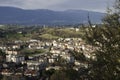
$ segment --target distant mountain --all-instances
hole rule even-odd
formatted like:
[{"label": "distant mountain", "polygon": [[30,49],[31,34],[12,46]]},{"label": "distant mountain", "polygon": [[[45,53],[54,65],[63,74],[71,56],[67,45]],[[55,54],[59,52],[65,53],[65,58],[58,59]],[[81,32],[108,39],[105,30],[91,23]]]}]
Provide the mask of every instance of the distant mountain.
[{"label": "distant mountain", "polygon": [[105,13],[96,12],[83,10],[73,10],[59,11],[55,11],[44,9],[30,10],[26,10],[18,8],[12,7],[0,7],[0,24],[29,24],[27,25],[37,24],[44,25],[44,24],[48,25],[61,24],[74,24],[87,23],[88,19],[87,17],[89,12],[89,15],[92,23],[101,23],[101,20],[105,14]]}]

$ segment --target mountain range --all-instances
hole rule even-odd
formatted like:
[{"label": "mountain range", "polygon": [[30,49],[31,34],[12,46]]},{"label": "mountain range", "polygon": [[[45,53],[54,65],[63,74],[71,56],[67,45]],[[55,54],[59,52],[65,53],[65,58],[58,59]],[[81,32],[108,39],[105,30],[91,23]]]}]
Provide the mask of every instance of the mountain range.
[{"label": "mountain range", "polygon": [[55,11],[46,9],[42,9],[30,10],[24,9],[13,7],[6,7],[1,6],[0,9],[0,24],[20,24],[25,25],[23,24],[32,25],[36,24],[43,25],[59,25],[63,24],[61,25],[66,24],[76,24],[87,23],[88,21],[88,14],[92,23],[101,23],[101,19],[104,17],[105,13],[96,12],[84,10],[73,10],[59,11]]}]

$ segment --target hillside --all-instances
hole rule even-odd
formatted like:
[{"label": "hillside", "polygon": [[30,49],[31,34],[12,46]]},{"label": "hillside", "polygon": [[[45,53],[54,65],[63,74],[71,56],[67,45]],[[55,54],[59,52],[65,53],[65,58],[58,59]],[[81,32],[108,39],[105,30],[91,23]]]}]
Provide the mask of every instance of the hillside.
[{"label": "hillside", "polygon": [[35,24],[46,25],[53,25],[57,24],[55,25],[74,24],[87,23],[88,19],[87,17],[89,12],[89,14],[90,18],[93,24],[94,23],[101,23],[101,20],[105,14],[103,13],[89,11],[81,10],[74,10],[58,11],[54,11],[45,9],[31,10],[26,10],[18,8],[10,7],[0,7],[0,24],[24,24],[31,25]]}]

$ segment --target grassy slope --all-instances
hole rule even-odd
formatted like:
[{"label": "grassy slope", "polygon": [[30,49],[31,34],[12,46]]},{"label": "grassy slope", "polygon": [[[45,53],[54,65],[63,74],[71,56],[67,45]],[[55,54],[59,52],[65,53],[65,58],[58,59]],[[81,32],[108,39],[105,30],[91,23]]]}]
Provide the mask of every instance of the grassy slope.
[{"label": "grassy slope", "polygon": [[28,40],[32,38],[38,39],[42,39],[45,40],[43,39],[49,40],[61,38],[70,38],[75,37],[76,38],[84,36],[83,29],[78,30],[80,31],[75,31],[74,29],[66,28],[45,28],[39,29],[41,28],[34,29],[34,27],[28,28],[24,28],[22,27],[24,31],[23,32],[25,33],[18,33],[18,31],[21,31],[21,27],[7,27],[9,28],[5,27],[1,27],[0,29],[2,29],[2,31],[5,31],[4,35],[6,36],[2,38],[5,38],[7,40],[14,40],[12,41],[17,40]]}]

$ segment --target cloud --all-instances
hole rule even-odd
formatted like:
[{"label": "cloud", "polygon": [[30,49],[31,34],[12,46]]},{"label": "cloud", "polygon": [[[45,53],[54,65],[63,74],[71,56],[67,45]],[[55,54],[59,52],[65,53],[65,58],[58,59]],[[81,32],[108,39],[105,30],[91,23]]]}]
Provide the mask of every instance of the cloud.
[{"label": "cloud", "polygon": [[18,7],[26,9],[46,9],[59,10],[74,9],[84,9],[91,10],[100,11],[104,11],[106,8],[109,2],[110,6],[114,1],[115,0],[0,0],[0,6],[11,6]]},{"label": "cloud", "polygon": [[23,4],[23,7],[32,9],[41,8],[50,8],[48,7],[56,4],[64,3],[63,2],[67,0],[25,0]]},{"label": "cloud", "polygon": [[60,4],[64,2],[65,1],[67,0],[1,0],[3,1],[0,0],[0,6],[1,4],[6,5],[10,6],[9,5],[11,6],[15,6],[23,8],[31,9],[42,8],[49,8],[49,6],[51,6],[55,4]]},{"label": "cloud", "polygon": [[114,0],[68,0],[67,2],[57,5],[51,6],[55,9],[63,10],[64,8],[64,10],[69,9],[80,9],[91,10],[96,11],[103,12],[107,9],[106,8],[108,5],[111,6],[113,5]]},{"label": "cloud", "polygon": [[12,6],[24,8],[30,9],[43,8],[50,8],[48,7],[55,4],[59,4],[67,0],[0,0],[0,5],[3,6]]}]

